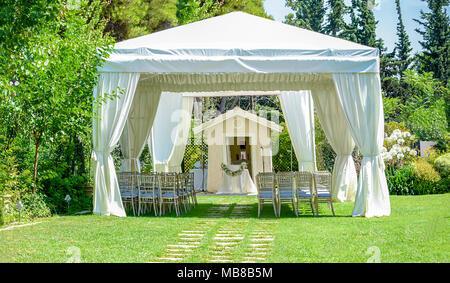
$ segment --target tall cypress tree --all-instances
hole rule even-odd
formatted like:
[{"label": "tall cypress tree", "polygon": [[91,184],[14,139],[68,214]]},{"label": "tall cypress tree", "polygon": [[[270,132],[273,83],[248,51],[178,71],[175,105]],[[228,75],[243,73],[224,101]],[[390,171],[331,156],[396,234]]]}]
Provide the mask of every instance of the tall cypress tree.
[{"label": "tall cypress tree", "polygon": [[286,6],[291,8],[295,12],[288,14],[285,18],[285,23],[312,30],[318,32],[322,32],[323,30],[324,19],[326,11],[324,0],[286,0]]},{"label": "tall cypress tree", "polygon": [[351,2],[351,6],[346,8],[348,13],[350,17],[350,22],[349,24],[345,24],[345,28],[342,34],[341,35],[342,38],[355,42],[359,42],[357,37],[358,23],[358,18],[355,12],[357,7],[358,3],[359,0],[352,0]]},{"label": "tall cypress tree", "polygon": [[407,70],[412,61],[410,54],[412,50],[411,43],[407,34],[404,26],[402,17],[400,4],[400,0],[395,0],[398,17],[397,30],[398,41],[397,42],[394,51],[395,56],[398,61],[398,70],[400,77],[403,77],[403,71]]},{"label": "tall cypress tree", "polygon": [[328,0],[328,8],[330,9],[330,13],[328,15],[327,23],[324,30],[328,35],[342,37],[343,33],[346,28],[346,24],[344,20],[344,16],[347,11],[347,7],[344,2],[344,0]]},{"label": "tall cypress tree", "polygon": [[421,9],[421,15],[420,20],[414,19],[417,22],[423,27],[423,30],[417,29],[415,31],[423,36],[423,41],[418,42],[422,45],[423,53],[418,56],[419,60],[419,69],[422,71],[433,72],[435,77],[447,83],[449,79],[450,71],[449,59],[450,55],[450,33],[449,29],[450,21],[446,11],[444,8],[449,5],[449,0],[422,0],[427,2],[430,12],[425,12]]},{"label": "tall cypress tree", "polygon": [[360,1],[356,1],[356,9],[358,13],[358,17],[357,24],[358,28],[356,32],[356,36],[359,43],[367,46],[374,47],[379,47],[380,43],[377,40],[375,31],[377,22],[374,15],[372,10],[369,6],[369,1],[364,1],[358,0]]}]

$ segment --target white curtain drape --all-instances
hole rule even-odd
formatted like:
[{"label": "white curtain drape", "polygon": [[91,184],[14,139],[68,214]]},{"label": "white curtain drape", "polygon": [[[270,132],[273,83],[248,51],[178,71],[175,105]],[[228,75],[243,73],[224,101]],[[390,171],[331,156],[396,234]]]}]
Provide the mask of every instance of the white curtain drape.
[{"label": "white curtain drape", "polygon": [[178,121],[178,125],[176,131],[175,137],[173,137],[175,141],[173,150],[171,155],[170,155],[168,164],[170,172],[175,172],[182,173],[181,165],[184,155],[187,142],[189,137],[191,125],[191,119],[194,101],[194,97],[189,97],[183,96],[182,100],[182,104],[181,111],[174,112],[174,117],[175,121]]},{"label": "white curtain drape", "polygon": [[279,95],[282,109],[285,117],[288,130],[294,149],[297,158],[299,163],[299,171],[315,171],[316,167],[314,125],[314,110],[312,96],[309,90],[304,91],[284,91]]},{"label": "white curtain drape", "polygon": [[384,119],[380,79],[378,73],[368,73],[364,74],[352,73],[339,73],[333,75],[334,81],[338,96],[341,105],[354,140],[363,156],[357,190],[355,204],[352,216],[378,217],[390,215],[390,208],[389,193],[384,170],[384,162],[380,154],[383,145],[384,133]]},{"label": "white curtain drape", "polygon": [[94,98],[102,97],[106,94],[110,95],[116,93],[118,97],[111,99],[106,99],[106,102],[94,107],[93,134],[93,152],[92,156],[93,160],[94,176],[94,213],[98,214],[107,215],[126,216],[122,203],[116,174],[111,152],[118,142],[126,122],[133,100],[136,88],[140,77],[139,73],[101,73],[97,85],[94,89]]},{"label": "white curtain drape", "polygon": [[168,92],[161,95],[160,101],[149,141],[149,147],[151,151],[153,159],[153,167],[156,172],[179,172],[181,169],[181,164],[184,154],[185,148],[189,134],[190,124],[193,105],[193,97],[183,97],[183,93],[176,93]]},{"label": "white curtain drape", "polygon": [[119,142],[120,142],[121,150],[124,157],[122,161],[121,170],[125,172],[134,171],[140,172],[140,165],[139,158],[141,154],[151,130],[158,106],[160,96],[160,92],[153,89],[145,88],[142,84],[138,84],[128,118]]},{"label": "white curtain drape", "polygon": [[357,184],[357,175],[354,162],[351,154],[355,146],[354,142],[336,92],[334,84],[330,84],[319,87],[312,90],[312,94],[316,111],[319,121],[326,136],[336,155],[332,176],[332,197],[333,201],[345,202],[346,201],[354,201],[355,199]]}]

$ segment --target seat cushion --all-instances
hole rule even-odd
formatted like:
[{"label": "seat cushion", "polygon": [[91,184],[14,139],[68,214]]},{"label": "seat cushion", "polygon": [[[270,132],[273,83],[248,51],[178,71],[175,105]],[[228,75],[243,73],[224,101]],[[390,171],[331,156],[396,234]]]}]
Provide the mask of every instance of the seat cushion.
[{"label": "seat cushion", "polygon": [[141,192],[140,197],[145,198],[152,198],[153,197],[153,193],[149,192],[150,193],[142,193]]},{"label": "seat cushion", "polygon": [[286,192],[280,192],[280,198],[293,198],[293,196],[292,192],[284,191]]},{"label": "seat cushion", "polygon": [[272,193],[270,192],[262,192],[264,193],[260,193],[259,196],[261,198],[271,199],[272,197]]},{"label": "seat cushion", "polygon": [[317,195],[318,198],[331,198],[331,194],[329,193],[320,193],[320,191]]},{"label": "seat cushion", "polygon": [[167,198],[172,198],[177,197],[177,194],[172,192],[166,192],[168,193],[164,193],[163,192],[162,197]]},{"label": "seat cushion", "polygon": [[298,191],[297,196],[300,198],[312,198],[312,195],[308,192],[302,191]]},{"label": "seat cushion", "polygon": [[[131,197],[131,193],[130,191],[122,192],[121,190],[121,196],[124,197]],[[138,195],[139,194],[135,191],[133,191],[133,197],[137,197]]]}]

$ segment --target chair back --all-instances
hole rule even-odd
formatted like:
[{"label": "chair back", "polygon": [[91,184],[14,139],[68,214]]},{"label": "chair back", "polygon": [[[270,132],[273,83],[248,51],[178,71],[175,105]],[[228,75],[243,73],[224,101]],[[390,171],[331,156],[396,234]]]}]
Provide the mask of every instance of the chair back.
[{"label": "chair back", "polygon": [[294,173],[295,186],[296,186],[297,193],[302,192],[312,195],[313,193],[313,174],[307,171],[300,171]]},{"label": "chair back", "polygon": [[313,173],[314,177],[314,180],[316,193],[330,193],[331,195],[331,173],[327,171],[317,171]]},{"label": "chair back", "polygon": [[280,194],[285,192],[290,193],[294,192],[293,191],[293,181],[294,181],[293,177],[293,172],[278,172],[276,175],[277,184],[278,188]]},{"label": "chair back", "polygon": [[121,194],[126,193],[132,193],[138,186],[136,179],[136,173],[134,172],[117,172],[117,177]]},{"label": "chair back", "polygon": [[178,186],[179,188],[179,179],[177,174],[173,173],[169,172],[171,173],[159,173],[158,176],[159,190],[160,196],[167,193],[172,193],[177,196]]},{"label": "chair back", "polygon": [[157,177],[156,173],[144,173],[139,175],[139,193],[142,194],[147,194],[151,193],[153,194],[157,185]]},{"label": "chair back", "polygon": [[194,173],[190,172],[189,173],[185,173],[185,185],[188,191],[194,190]]},{"label": "chair back", "polygon": [[257,187],[258,195],[264,194],[268,194],[272,195],[274,194],[275,186],[275,174],[271,172],[265,172],[263,173],[259,173],[256,177],[256,183]]}]

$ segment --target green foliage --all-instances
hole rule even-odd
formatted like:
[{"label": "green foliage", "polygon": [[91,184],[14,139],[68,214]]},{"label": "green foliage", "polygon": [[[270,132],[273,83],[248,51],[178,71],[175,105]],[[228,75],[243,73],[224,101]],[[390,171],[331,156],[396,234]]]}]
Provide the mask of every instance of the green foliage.
[{"label": "green foliage", "polygon": [[283,132],[279,134],[278,141],[278,151],[272,158],[273,162],[273,168],[275,172],[290,171],[298,171],[298,163],[291,141],[288,131],[287,126],[285,122],[281,122],[280,124],[283,128]]},{"label": "green foliage", "polygon": [[445,104],[444,100],[439,100],[436,105],[429,108],[420,107],[413,112],[410,116],[408,120],[408,126],[412,131],[420,140],[427,141],[444,141],[447,133],[447,122],[445,112]]},{"label": "green foliage", "polygon": [[324,170],[332,172],[336,156],[334,151],[328,141],[318,119],[317,115],[315,115],[315,138],[316,156],[317,170]]},{"label": "green foliage", "polygon": [[410,54],[412,50],[411,44],[403,22],[401,11],[400,0],[395,0],[397,12],[398,16],[397,31],[398,40],[395,46],[394,52],[396,56],[397,62],[398,74],[402,75],[408,68],[412,61]]},{"label": "green foliage", "polygon": [[399,97],[392,98],[384,96],[383,97],[383,103],[384,115],[385,121],[390,121],[396,119],[399,115],[399,111],[401,110],[402,106],[400,99]]},{"label": "green foliage", "polygon": [[434,164],[433,164],[435,168],[440,174],[443,178],[449,178],[450,176],[450,153],[447,153],[435,159]]},{"label": "green foliage", "polygon": [[450,178],[441,178],[429,163],[424,160],[419,160],[411,166],[405,166],[396,169],[392,168],[386,170],[386,176],[390,193],[394,195],[413,195],[436,194],[446,193],[450,192]]},{"label": "green foliage", "polygon": [[144,35],[169,28],[177,25],[177,0],[130,0],[126,1],[118,0],[111,0],[104,6],[101,17],[108,20],[104,30],[108,34],[109,34],[118,41],[122,41],[128,39]]},{"label": "green foliage", "polygon": [[449,4],[449,0],[422,0],[427,2],[429,12],[425,12],[421,10],[420,20],[414,19],[424,29],[415,29],[423,38],[423,41],[420,41],[423,51],[418,57],[419,61],[419,69],[423,72],[432,72],[436,78],[447,84],[450,74],[450,67],[449,63],[450,53],[450,19],[446,12]]},{"label": "green foliage", "polygon": [[418,159],[414,164],[414,169],[413,171],[414,175],[417,179],[429,182],[436,182],[440,181],[441,178],[438,172],[434,169],[432,165],[423,159]]},{"label": "green foliage", "polygon": [[286,6],[292,9],[295,13],[291,13],[286,16],[285,21],[288,24],[315,31],[317,32],[321,32],[323,28],[323,24],[326,11],[326,8],[324,4],[324,0],[286,0]]},{"label": "green foliage", "polygon": [[410,195],[414,194],[415,179],[413,172],[413,166],[404,166],[397,169],[386,170],[386,177],[390,194],[397,195]]},{"label": "green foliage", "polygon": [[347,7],[345,4],[344,0],[332,0],[328,2],[328,7],[330,11],[327,17],[327,21],[323,31],[332,36],[342,37],[343,32],[346,30],[346,24],[344,19],[344,15],[345,15],[347,11]]},{"label": "green foliage", "polygon": [[[63,174],[64,168],[56,168],[53,170],[49,170],[43,173],[42,180],[43,192],[46,196],[46,202],[53,213],[60,214],[72,213],[87,209],[92,210],[92,199],[85,194],[84,187],[87,182],[86,176],[71,175],[66,177],[61,177]],[[69,204],[65,201],[66,194],[70,196],[71,200]]]},{"label": "green foliage", "polygon": [[235,11],[242,11],[254,15],[267,18],[270,18],[264,10],[263,1],[259,0],[224,0],[220,1],[208,0],[179,0],[177,6],[178,9],[176,14],[178,19],[178,24],[181,25],[228,13]]},{"label": "green foliage", "polygon": [[410,131],[406,126],[404,122],[398,122],[393,121],[385,123],[385,132],[387,136],[390,136],[394,131],[395,130],[399,130],[403,132]]}]

